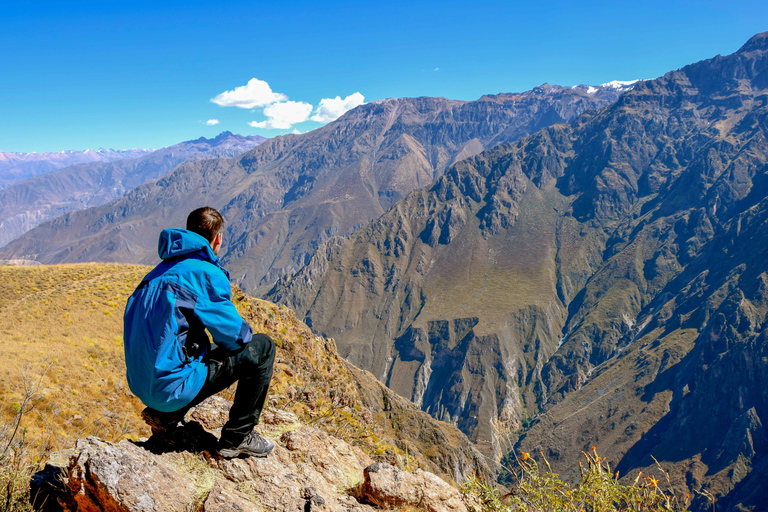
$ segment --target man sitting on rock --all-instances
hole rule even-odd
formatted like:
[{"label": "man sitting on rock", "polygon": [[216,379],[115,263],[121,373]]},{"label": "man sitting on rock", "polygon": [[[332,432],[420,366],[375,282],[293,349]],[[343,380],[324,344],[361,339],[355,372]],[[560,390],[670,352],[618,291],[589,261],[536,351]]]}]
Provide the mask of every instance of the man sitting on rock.
[{"label": "man sitting on rock", "polygon": [[[218,454],[226,459],[242,455],[265,457],[274,449],[274,443],[261,437],[254,431],[266,399],[275,357],[275,343],[265,334],[253,335],[250,325],[240,316],[231,300],[229,274],[221,265],[218,254],[222,244],[223,217],[214,208],[204,207],[191,212],[187,219],[187,229],[165,229],[160,234],[158,250],[162,262],[146,275],[127,302],[124,319],[124,343],[128,385],[147,407],[141,415],[159,439],[170,440],[187,410],[238,381],[234,402],[217,447]],[[206,329],[211,335],[217,348],[212,347]]]}]

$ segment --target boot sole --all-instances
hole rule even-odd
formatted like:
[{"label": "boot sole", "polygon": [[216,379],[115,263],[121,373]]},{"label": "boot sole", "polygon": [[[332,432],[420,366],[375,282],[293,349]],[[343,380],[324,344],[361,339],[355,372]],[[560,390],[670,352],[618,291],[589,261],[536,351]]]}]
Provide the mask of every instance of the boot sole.
[{"label": "boot sole", "polygon": [[217,449],[217,454],[224,458],[229,459],[237,457],[243,454],[254,457],[262,458],[266,458],[272,451],[266,452],[249,452],[245,450],[233,449]]}]

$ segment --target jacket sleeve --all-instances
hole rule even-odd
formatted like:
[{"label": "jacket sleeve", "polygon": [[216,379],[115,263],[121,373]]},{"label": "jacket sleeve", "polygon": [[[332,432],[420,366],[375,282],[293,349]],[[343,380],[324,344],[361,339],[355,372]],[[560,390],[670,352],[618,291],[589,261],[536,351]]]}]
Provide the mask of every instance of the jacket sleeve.
[{"label": "jacket sleeve", "polygon": [[230,351],[238,350],[252,340],[252,330],[250,326],[239,314],[235,306],[231,301],[230,286],[229,282],[223,273],[215,272],[210,275],[210,282],[206,296],[199,297],[195,306],[195,313],[211,334],[215,343]]}]

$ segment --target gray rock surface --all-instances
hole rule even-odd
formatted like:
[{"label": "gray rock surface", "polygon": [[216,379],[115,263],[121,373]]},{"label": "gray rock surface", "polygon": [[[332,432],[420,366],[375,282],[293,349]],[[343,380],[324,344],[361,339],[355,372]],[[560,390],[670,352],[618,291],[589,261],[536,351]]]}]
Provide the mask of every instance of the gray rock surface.
[{"label": "gray rock surface", "polygon": [[365,480],[362,491],[362,495],[367,501],[384,509],[395,510],[408,506],[421,508],[430,512],[466,512],[467,508],[463,502],[461,493],[433,474],[419,470],[412,473],[400,470],[388,464],[374,463],[364,470]]},{"label": "gray rock surface", "polygon": [[228,460],[217,457],[213,451],[217,432],[225,422],[229,403],[218,397],[213,397],[189,412],[172,444],[152,439],[111,443],[92,437],[78,440],[76,449],[62,454],[69,461],[59,465],[62,475],[55,477],[48,473],[39,477],[62,481],[59,502],[65,511],[134,511],[149,512],[197,510],[211,512],[235,512],[268,510],[286,512],[315,511],[372,511],[374,506],[393,510],[406,506],[433,512],[464,511],[461,494],[437,476],[421,470],[411,474],[386,464],[376,463],[358,448],[313,427],[300,424],[296,416],[290,412],[266,409],[259,430],[263,435],[276,441],[275,451],[266,458],[237,458]]}]

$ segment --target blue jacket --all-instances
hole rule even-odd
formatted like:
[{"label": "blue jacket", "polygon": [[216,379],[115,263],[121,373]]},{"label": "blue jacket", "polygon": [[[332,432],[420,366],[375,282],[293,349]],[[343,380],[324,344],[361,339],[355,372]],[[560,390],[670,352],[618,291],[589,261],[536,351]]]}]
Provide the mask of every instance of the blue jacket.
[{"label": "blue jacket", "polygon": [[231,300],[229,277],[205,238],[193,232],[182,229],[166,229],[159,235],[158,252],[162,262],[147,274],[127,302],[124,318],[124,344],[128,383],[131,390],[145,405],[163,412],[177,411],[191,402],[202,388],[207,376],[207,366],[203,359],[211,347],[206,328],[216,344],[234,352],[252,340],[251,327],[240,316]]}]

